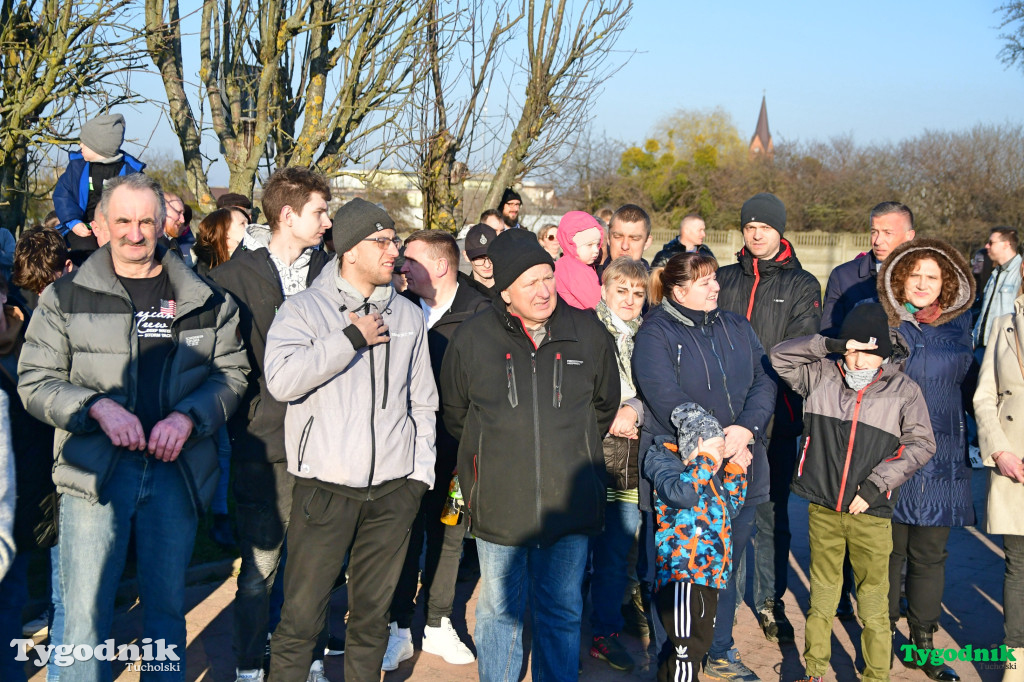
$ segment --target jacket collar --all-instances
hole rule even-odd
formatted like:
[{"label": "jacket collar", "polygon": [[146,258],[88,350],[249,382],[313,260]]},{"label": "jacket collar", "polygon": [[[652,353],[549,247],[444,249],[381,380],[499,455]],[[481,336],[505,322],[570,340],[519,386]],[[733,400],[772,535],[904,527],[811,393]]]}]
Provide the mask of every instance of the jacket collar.
[{"label": "jacket collar", "polygon": [[686,308],[673,301],[669,296],[665,296],[662,300],[660,305],[667,313],[670,317],[686,326],[694,327],[699,326],[705,326],[713,324],[717,321],[720,315],[720,309],[718,308],[708,312],[696,311]]},{"label": "jacket collar", "polygon": [[[759,275],[764,278],[773,276],[778,271],[799,268],[800,263],[790,242],[783,237],[780,241],[780,251],[772,260],[759,259],[758,266]],[[754,258],[744,246],[736,255],[745,273],[749,276],[753,276],[754,272],[753,265]]]},{"label": "jacket collar", "polygon": [[[575,323],[568,311],[569,304],[556,295],[557,299],[555,309],[546,324],[547,334],[544,340],[544,344],[556,341],[579,341]],[[522,319],[509,312],[505,303],[500,296],[496,296],[492,302],[495,311],[501,320],[507,332],[515,336],[520,336],[532,344],[531,339],[527,336]]]},{"label": "jacket collar", "polygon": [[[168,254],[168,250],[158,244],[154,256],[156,261],[161,264],[169,279],[176,298],[176,319],[204,305],[214,292],[177,256]],[[104,294],[113,294],[130,301],[130,297],[119,280],[113,266],[109,243],[90,256],[76,273],[73,281],[73,285]]]}]

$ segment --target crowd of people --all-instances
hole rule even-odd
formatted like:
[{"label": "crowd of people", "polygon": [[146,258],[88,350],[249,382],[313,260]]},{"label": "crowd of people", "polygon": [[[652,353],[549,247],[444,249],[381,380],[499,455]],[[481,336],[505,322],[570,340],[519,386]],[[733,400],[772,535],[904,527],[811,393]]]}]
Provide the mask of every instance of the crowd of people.
[{"label": "crowd of people", "polygon": [[[636,666],[623,635],[654,641],[658,680],[758,681],[733,640],[734,613],[743,604],[747,549],[752,548],[753,605],[767,641],[794,645],[796,636],[783,604],[789,577],[791,491],[809,502],[810,587],[803,654],[808,682],[827,674],[834,618],[860,618],[865,680],[888,680],[899,618],[906,617],[913,646],[931,651],[940,618],[950,529],[976,524],[968,452],[975,445],[990,476],[985,530],[1002,536],[1005,559],[1004,606],[1024,604],[1024,430],[1024,300],[1017,230],[994,227],[985,250],[993,268],[985,281],[948,242],[916,236],[911,208],[888,200],[870,210],[871,250],[834,269],[823,292],[786,237],[786,205],[772,193],[756,193],[741,209],[742,250],[720,263],[704,242],[704,221],[690,214],[649,265],[652,221],[642,207],[628,204],[602,216],[574,210],[535,233],[522,225],[522,197],[512,188],[463,237],[421,229],[402,239],[385,209],[356,197],[330,215],[331,185],[308,169],[280,168],[262,186],[262,223],[249,197],[227,193],[193,231],[191,208],[145,174],[145,164],[121,151],[125,119],[115,113],[91,119],[54,193],[54,221],[24,231],[12,249],[9,280],[0,273],[0,577],[0,641],[20,640],[30,557],[44,551],[50,562],[49,644],[93,652],[109,639],[118,585],[129,557],[134,560],[143,615],[142,640],[179,653],[182,664],[143,672],[143,679],[185,679],[185,579],[200,521],[212,513],[211,538],[242,553],[232,614],[236,680],[326,680],[323,657],[344,653],[345,680],[376,680],[415,655],[412,627],[417,603],[426,609],[422,651],[477,670],[482,681],[520,679],[527,612],[534,679],[576,680],[586,604],[590,604],[590,655],[623,672]],[[467,567],[480,575],[472,649],[452,624],[458,574]],[[79,654],[47,666],[47,680],[110,680],[111,661]],[[1024,609],[1005,608],[1004,653],[1024,657]],[[345,638],[330,631],[331,594],[342,584],[348,592]],[[961,679],[947,660],[906,661],[941,682]],[[0,680],[26,679],[14,642],[0,657]],[[1024,666],[1007,666],[1004,682],[1024,681]]]}]

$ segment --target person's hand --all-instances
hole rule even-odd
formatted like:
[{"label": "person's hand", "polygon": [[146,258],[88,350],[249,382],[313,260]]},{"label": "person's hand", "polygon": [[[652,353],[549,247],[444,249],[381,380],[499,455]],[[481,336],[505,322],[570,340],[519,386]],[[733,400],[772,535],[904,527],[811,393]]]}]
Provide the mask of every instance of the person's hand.
[{"label": "person's hand", "polygon": [[858,494],[849,505],[849,513],[855,515],[859,514],[865,511],[869,508],[869,504]]},{"label": "person's hand", "polygon": [[114,446],[121,447],[131,450],[144,450],[146,446],[146,438],[138,417],[127,410],[114,400],[107,398],[102,398],[91,405],[88,412],[89,416],[98,422],[102,430]]},{"label": "person's hand", "polygon": [[633,407],[626,405],[622,405],[617,412],[615,417],[609,429],[609,435],[632,439],[638,439],[638,430],[636,426],[637,414]]},{"label": "person's hand", "polygon": [[89,237],[92,233],[92,232],[89,226],[82,222],[78,222],[71,229],[74,233],[80,237]]},{"label": "person's hand", "polygon": [[992,454],[996,465],[1002,475],[1020,483],[1024,483],[1024,463],[1018,456],[1011,452],[1005,451],[1000,451]]},{"label": "person's hand", "polygon": [[744,473],[747,473],[749,467],[752,461],[752,453],[748,447],[744,447],[742,451],[739,452],[730,459],[731,462],[741,467]]},{"label": "person's hand", "polygon": [[350,321],[357,327],[366,341],[368,346],[372,346],[380,343],[385,343],[389,341],[388,326],[384,324],[382,316],[378,312],[373,312],[361,317],[357,316],[354,312],[349,314]]},{"label": "person's hand", "polygon": [[171,412],[167,417],[155,424],[151,432],[148,445],[148,450],[158,461],[172,462],[178,457],[185,442],[193,430],[193,424],[190,418],[179,412]]},{"label": "person's hand", "polygon": [[726,457],[732,457],[747,447],[753,437],[752,432],[746,428],[737,424],[733,424],[724,428],[725,440],[725,453]]},{"label": "person's hand", "polygon": [[878,349],[877,343],[871,342],[863,342],[852,339],[848,339],[846,345],[846,351],[866,351]]}]

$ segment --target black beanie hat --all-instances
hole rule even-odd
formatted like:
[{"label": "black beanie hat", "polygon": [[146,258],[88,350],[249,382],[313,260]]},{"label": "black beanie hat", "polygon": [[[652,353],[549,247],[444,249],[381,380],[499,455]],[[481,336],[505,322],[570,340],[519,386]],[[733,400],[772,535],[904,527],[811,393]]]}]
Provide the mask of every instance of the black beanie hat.
[{"label": "black beanie hat", "polygon": [[395,226],[394,222],[383,209],[372,203],[360,198],[354,198],[337,210],[333,219],[332,229],[335,249],[338,254],[342,254],[350,250],[361,240],[377,232],[389,229],[393,230]]},{"label": "black beanie hat", "polygon": [[500,292],[506,289],[524,272],[534,266],[541,264],[546,264],[554,268],[554,262],[550,255],[541,245],[532,231],[523,229],[510,229],[504,231],[493,240],[487,250],[487,254],[492,262],[495,291]]},{"label": "black beanie hat", "polygon": [[507,187],[504,192],[498,206],[498,210],[502,211],[504,205],[510,201],[515,200],[522,203],[521,196],[515,191],[511,187]]},{"label": "black beanie hat", "polygon": [[785,206],[781,200],[772,193],[759,193],[749,199],[742,205],[740,229],[751,222],[762,222],[772,227],[782,236],[785,229],[787,216]]},{"label": "black beanie hat", "polygon": [[878,355],[884,359],[892,356],[892,345],[889,334],[889,327],[886,313],[879,303],[865,303],[856,306],[847,315],[842,324],[839,339],[846,341],[851,339],[862,342],[869,342],[873,336],[878,348],[861,352]]}]

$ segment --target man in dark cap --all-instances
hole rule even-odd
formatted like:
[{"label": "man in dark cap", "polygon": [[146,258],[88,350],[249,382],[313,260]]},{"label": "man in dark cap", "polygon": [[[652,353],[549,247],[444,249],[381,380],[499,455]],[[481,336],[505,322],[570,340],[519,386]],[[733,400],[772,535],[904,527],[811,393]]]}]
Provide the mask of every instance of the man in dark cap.
[{"label": "man in dark cap", "polygon": [[[765,350],[785,340],[814,333],[820,328],[820,284],[800,263],[790,242],[784,238],[787,214],[784,203],[772,193],[759,193],[743,203],[740,221],[744,242],[736,263],[720,268],[716,276],[720,285],[719,307],[747,317]],[[774,375],[778,385],[775,414],[767,435],[767,472],[756,458],[748,474],[748,489],[743,511],[734,521],[733,530],[738,558],[745,555],[745,546],[752,532],[751,523],[756,524],[754,600],[762,630],[769,641],[792,642],[795,634],[784,610],[782,598],[787,588],[790,537],[788,511],[789,486],[802,427],[802,404],[799,396]],[[707,676],[752,682],[758,678],[735,656],[731,636],[734,604],[742,600],[742,558],[736,573],[721,595],[715,640],[710,650]]]},{"label": "man in dark cap", "polygon": [[504,192],[498,206],[498,210],[501,214],[503,220],[509,228],[521,228],[519,217],[522,205],[522,198],[513,188],[507,187]]},{"label": "man in dark cap", "polygon": [[471,265],[472,271],[472,276],[460,275],[460,283],[463,283],[489,298],[493,295],[494,279],[493,264],[488,254],[488,247],[497,237],[495,230],[482,222],[470,228],[465,239],[464,252]]},{"label": "man in dark cap", "polygon": [[526,599],[510,595],[530,593],[535,677],[555,680],[576,679],[583,602],[581,588],[589,536],[601,532],[605,507],[604,462],[601,443],[619,407],[619,381],[613,340],[595,316],[562,303],[555,292],[553,260],[528,230],[509,230],[499,235],[488,248],[497,293],[490,308],[461,324],[449,344],[440,372],[444,422],[451,435],[459,441],[458,468],[474,531],[481,569],[481,592],[477,607],[475,637],[481,681],[518,677],[522,661],[522,633]]},{"label": "man in dark cap", "polygon": [[357,198],[340,207],[332,222],[337,256],[305,290],[288,298],[280,307],[268,332],[264,366],[266,386],[273,398],[286,404],[284,437],[288,472],[295,477],[290,518],[282,616],[272,638],[271,680],[307,680],[335,580],[349,554],[348,575],[349,612],[344,678],[352,680],[379,679],[389,636],[388,611],[407,550],[411,525],[425,491],[434,484],[436,388],[427,345],[427,328],[420,307],[396,293],[391,283],[400,244],[393,220],[378,206]]}]

